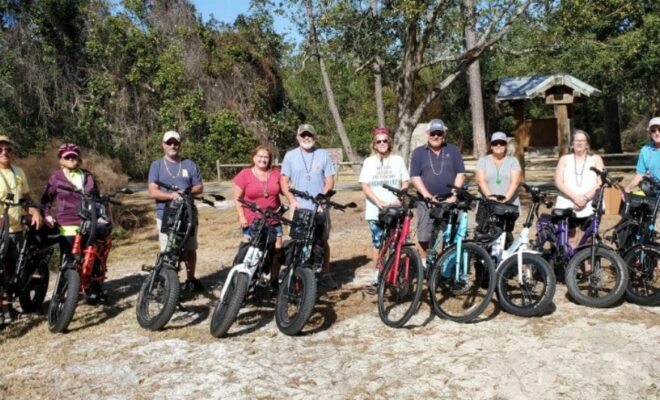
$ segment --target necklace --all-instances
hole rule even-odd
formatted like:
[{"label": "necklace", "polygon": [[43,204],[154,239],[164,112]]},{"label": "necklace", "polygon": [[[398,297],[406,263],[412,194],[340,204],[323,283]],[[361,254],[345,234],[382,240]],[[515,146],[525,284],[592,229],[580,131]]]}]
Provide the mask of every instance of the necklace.
[{"label": "necklace", "polygon": [[173,175],[169,169],[167,165],[167,161],[163,157],[163,162],[165,166],[165,168],[168,174],[171,178],[176,178],[180,176],[182,166],[180,165],[183,163],[179,162],[178,165],[178,170],[176,174],[177,175]]},{"label": "necklace", "polygon": [[313,167],[313,163],[315,154],[315,151],[312,151],[312,156],[309,168],[307,166],[307,162],[306,164],[304,152],[300,149],[302,159],[306,173],[305,177],[307,181],[311,181],[311,172]]},{"label": "necklace", "polygon": [[576,184],[579,188],[580,187],[582,186],[584,175],[583,177],[585,167],[587,162],[587,156],[585,156],[584,161],[580,170],[580,172],[578,172],[577,163],[577,159],[574,152],[573,156],[574,158],[574,168],[576,179]]},{"label": "necklace", "polygon": [[266,173],[265,181],[260,178],[256,171],[254,167],[253,166],[252,171],[255,176],[258,179],[262,186],[262,191],[264,199],[269,197],[268,190],[268,180],[270,171],[266,171],[265,173]]},{"label": "necklace", "polygon": [[439,156],[437,157],[439,157],[441,161],[440,166],[440,171],[438,172],[435,171],[434,164],[432,159],[431,154],[432,151],[428,151],[429,164],[430,164],[432,171],[432,173],[436,176],[438,176],[442,174],[444,166],[444,161],[443,152],[441,149]]},{"label": "necklace", "polygon": [[499,167],[495,161],[495,159],[493,156],[493,161],[496,167],[496,178],[495,182],[498,186],[499,185],[502,183],[500,176],[500,170],[504,163],[504,159],[502,159],[502,161]]}]

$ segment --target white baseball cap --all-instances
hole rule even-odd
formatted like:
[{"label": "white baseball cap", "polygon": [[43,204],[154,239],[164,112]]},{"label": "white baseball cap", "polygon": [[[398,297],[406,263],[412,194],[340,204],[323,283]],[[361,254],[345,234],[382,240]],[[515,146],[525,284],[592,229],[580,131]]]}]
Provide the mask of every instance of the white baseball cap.
[{"label": "white baseball cap", "polygon": [[171,139],[175,139],[176,141],[181,142],[181,137],[179,133],[173,130],[171,130],[166,132],[165,132],[162,140],[164,143]]},{"label": "white baseball cap", "polygon": [[649,129],[653,126],[660,126],[660,117],[654,117],[649,121],[648,128]]}]

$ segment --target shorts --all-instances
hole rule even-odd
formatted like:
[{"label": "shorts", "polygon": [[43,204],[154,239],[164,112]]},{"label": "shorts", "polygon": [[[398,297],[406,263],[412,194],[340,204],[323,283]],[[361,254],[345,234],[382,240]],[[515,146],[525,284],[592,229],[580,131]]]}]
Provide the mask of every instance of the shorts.
[{"label": "shorts", "polygon": [[418,242],[426,243],[430,241],[433,229],[433,221],[430,217],[430,213],[427,205],[423,202],[419,202],[417,206],[417,217],[418,221],[417,232],[417,238]]},{"label": "shorts", "polygon": [[[157,230],[158,234],[160,251],[164,251],[167,245],[168,235],[161,232],[162,219],[156,218],[157,226]],[[196,251],[198,247],[197,236],[198,228],[194,229],[194,234],[189,237],[184,245],[184,249],[190,251]]]},{"label": "shorts", "polygon": [[372,237],[372,241],[374,248],[379,249],[382,247],[383,243],[384,230],[377,220],[368,220],[368,222]]},{"label": "shorts", "polygon": [[[282,225],[278,223],[278,224],[272,226],[273,230],[274,229],[275,233],[278,238],[283,236],[283,230]],[[249,239],[248,240],[252,238],[252,234],[251,229],[248,225],[248,227],[242,228],[242,233],[245,239]]]}]

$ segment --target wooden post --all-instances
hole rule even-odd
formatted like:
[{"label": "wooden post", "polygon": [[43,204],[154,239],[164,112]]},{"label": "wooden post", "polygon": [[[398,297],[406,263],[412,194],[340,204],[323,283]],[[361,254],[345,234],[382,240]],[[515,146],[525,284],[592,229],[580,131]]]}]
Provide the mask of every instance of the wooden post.
[{"label": "wooden post", "polygon": [[217,179],[219,181],[221,180],[221,176],[220,161],[218,160],[216,160]]},{"label": "wooden post", "polygon": [[557,125],[558,145],[559,157],[565,154],[569,151],[570,139],[570,126],[568,104],[554,104],[554,110],[555,116],[557,120]]},{"label": "wooden post", "polygon": [[524,155],[525,147],[529,141],[528,134],[526,134],[524,127],[524,101],[520,100],[512,102],[514,110],[514,117],[515,123],[514,134],[516,141],[516,147],[515,154],[521,166],[523,178],[525,173],[525,160]]}]

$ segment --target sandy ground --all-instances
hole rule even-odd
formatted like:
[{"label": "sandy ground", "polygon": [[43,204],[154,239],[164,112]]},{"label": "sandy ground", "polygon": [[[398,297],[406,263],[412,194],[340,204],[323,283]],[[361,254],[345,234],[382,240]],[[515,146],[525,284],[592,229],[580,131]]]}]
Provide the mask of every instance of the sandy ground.
[{"label": "sandy ground", "polygon": [[[219,284],[224,279],[239,240],[233,209],[217,210],[203,207],[200,211],[199,275],[210,290],[185,304],[187,312],[178,312],[163,332],[142,331],[135,319],[135,302],[144,274],[140,272],[140,265],[153,263],[157,250],[154,227],[145,225],[128,239],[116,243],[110,258],[110,276],[105,288],[112,302],[108,307],[79,304],[68,334],[50,334],[44,315],[28,315],[0,332],[0,352],[4,367],[0,379],[0,399],[146,399],[311,398],[334,399],[444,398],[473,399],[660,399],[660,308],[644,308],[626,303],[604,310],[581,307],[568,300],[564,286],[558,286],[553,313],[541,318],[524,319],[501,312],[495,299],[477,323],[458,324],[433,317],[429,306],[424,304],[407,329],[389,329],[378,318],[375,296],[367,295],[365,288],[373,274],[367,255],[371,245],[368,229],[363,219],[361,192],[344,192],[336,196],[338,201],[358,200],[361,208],[334,215],[331,241],[333,266],[341,289],[323,294],[303,335],[290,338],[278,332],[274,320],[272,303],[244,308],[228,339],[214,339],[209,333],[209,319]],[[131,201],[138,205],[150,204],[142,197]]]}]

